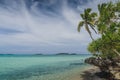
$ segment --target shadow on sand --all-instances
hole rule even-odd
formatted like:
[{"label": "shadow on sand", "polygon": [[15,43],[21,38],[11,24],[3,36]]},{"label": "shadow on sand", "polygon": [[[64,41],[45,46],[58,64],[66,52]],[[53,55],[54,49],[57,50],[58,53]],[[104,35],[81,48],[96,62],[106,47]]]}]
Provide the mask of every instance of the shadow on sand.
[{"label": "shadow on sand", "polygon": [[80,74],[83,79],[84,80],[115,80],[113,79],[108,79],[112,76],[109,74],[104,72],[100,72],[100,70],[98,69],[91,69],[87,71],[85,71],[81,74]]}]

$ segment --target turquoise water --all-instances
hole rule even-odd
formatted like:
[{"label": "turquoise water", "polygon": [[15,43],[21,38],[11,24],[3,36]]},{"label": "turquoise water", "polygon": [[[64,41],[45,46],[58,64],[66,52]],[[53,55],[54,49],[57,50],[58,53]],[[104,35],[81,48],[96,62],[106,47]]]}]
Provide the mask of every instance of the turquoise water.
[{"label": "turquoise water", "polygon": [[70,80],[70,78],[73,74],[74,73],[75,73],[81,70],[86,66],[88,65],[84,63],[84,59],[90,56],[91,55],[39,55],[34,56],[30,55],[32,56],[26,55],[28,56],[24,55],[15,55],[17,56],[11,55],[7,55],[5,56],[0,56],[0,80]]}]

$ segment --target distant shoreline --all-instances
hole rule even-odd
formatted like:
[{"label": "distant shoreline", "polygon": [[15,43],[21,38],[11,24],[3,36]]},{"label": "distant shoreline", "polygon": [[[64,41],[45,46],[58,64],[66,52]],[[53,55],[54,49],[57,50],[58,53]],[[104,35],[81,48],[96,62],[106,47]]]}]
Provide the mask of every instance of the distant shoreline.
[{"label": "distant shoreline", "polygon": [[20,56],[18,55],[22,56],[21,55],[25,56],[29,56],[40,55],[92,55],[90,54],[83,54],[71,53],[62,53],[50,54],[45,54],[39,53],[41,54],[37,53],[39,54],[0,54],[1,55],[15,55]]}]

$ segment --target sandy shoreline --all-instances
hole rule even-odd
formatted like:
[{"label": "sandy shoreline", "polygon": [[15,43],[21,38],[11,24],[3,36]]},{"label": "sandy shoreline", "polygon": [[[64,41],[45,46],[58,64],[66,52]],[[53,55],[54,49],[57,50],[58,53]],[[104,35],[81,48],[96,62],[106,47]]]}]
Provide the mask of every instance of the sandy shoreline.
[{"label": "sandy shoreline", "polygon": [[86,68],[81,72],[80,73],[75,75],[71,80],[102,80],[104,79],[99,78],[95,75],[93,74],[100,71],[99,70],[97,67],[93,66]]},{"label": "sandy shoreline", "polygon": [[93,66],[93,67],[90,68],[84,71],[80,74],[81,79],[78,80],[104,80],[95,75],[95,73],[100,71],[98,68]]}]

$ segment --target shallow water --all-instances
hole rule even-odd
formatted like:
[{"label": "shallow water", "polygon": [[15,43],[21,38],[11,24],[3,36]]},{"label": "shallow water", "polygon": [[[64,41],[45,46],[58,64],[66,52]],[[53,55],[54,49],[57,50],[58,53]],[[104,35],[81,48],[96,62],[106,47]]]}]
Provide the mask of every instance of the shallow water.
[{"label": "shallow water", "polygon": [[7,56],[0,56],[0,80],[70,80],[70,79],[73,75],[74,74],[83,70],[83,69],[88,65],[84,63],[84,59],[90,56],[91,55],[44,55],[46,56],[42,55],[33,56],[27,55],[28,56],[24,55],[19,55],[13,56],[15,55],[11,55]]}]

